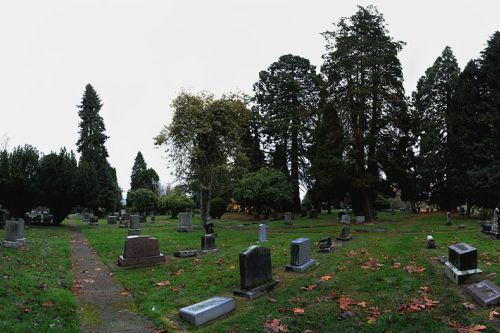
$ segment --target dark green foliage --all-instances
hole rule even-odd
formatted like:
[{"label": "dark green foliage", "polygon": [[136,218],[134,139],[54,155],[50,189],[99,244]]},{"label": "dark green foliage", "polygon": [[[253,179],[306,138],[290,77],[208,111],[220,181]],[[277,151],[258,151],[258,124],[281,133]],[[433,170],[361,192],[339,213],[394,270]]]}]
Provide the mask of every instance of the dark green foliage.
[{"label": "dark green foliage", "polygon": [[145,161],[141,152],[139,151],[136,156],[132,170],[131,177],[131,190],[135,190],[141,188],[145,188],[150,190],[154,192],[158,192],[158,185],[159,177],[155,170],[151,168],[148,169]]},{"label": "dark green foliage", "polygon": [[460,71],[456,60],[450,48],[446,47],[441,55],[419,80],[417,84],[417,90],[413,94],[413,101],[417,115],[420,121],[417,126],[420,139],[418,143],[419,151],[418,159],[416,163],[417,181],[417,186],[420,198],[432,204],[436,203],[446,210],[450,208],[447,180],[449,156],[448,145],[448,119],[451,115],[451,101],[457,84]]},{"label": "dark green foliage", "polygon": [[210,206],[210,217],[216,219],[220,219],[222,216],[226,211],[227,207],[227,202],[222,198],[218,197],[211,199]]},{"label": "dark green foliage", "polygon": [[158,206],[158,198],[156,194],[150,190],[145,188],[138,188],[140,189],[129,191],[127,194],[127,205],[135,208],[138,212],[142,214],[146,212],[150,212],[155,210]]},{"label": "dark green foliage", "polygon": [[71,211],[78,201],[78,193],[77,184],[78,178],[76,158],[72,152],[68,153],[63,147],[59,154],[54,153],[44,156],[40,159],[38,186],[40,193],[40,204],[49,208],[51,213],[54,217],[53,222],[59,225]]},{"label": "dark green foliage", "polygon": [[314,66],[305,58],[289,54],[282,56],[266,70],[259,73],[259,81],[254,84],[255,98],[262,121],[262,129],[266,142],[266,146],[270,152],[271,162],[272,167],[281,171],[289,176],[293,190],[293,207],[295,211],[300,211],[300,182],[305,179],[308,168],[306,157],[306,152],[312,140],[311,136],[317,116],[321,80]]},{"label": "dark green foliage", "polygon": [[327,49],[328,53],[324,55],[325,62],[321,69],[326,78],[326,102],[331,103],[338,113],[343,132],[344,159],[350,179],[349,189],[355,214],[365,215],[368,220],[373,217],[373,206],[377,192],[387,186],[381,175],[391,170],[386,165],[388,154],[399,139],[401,118],[408,114],[404,94],[402,70],[398,55],[403,46],[402,42],[393,41],[386,30],[383,16],[373,7],[360,7],[355,15],[340,20],[336,27],[336,31],[323,33],[328,42]]},{"label": "dark green foliage", "polygon": [[79,181],[82,191],[92,191],[90,192],[82,192],[80,204],[96,211],[101,207],[110,210],[115,210],[119,205],[121,194],[116,179],[116,172],[109,164],[107,160],[108,154],[105,143],[108,138],[105,134],[105,126],[102,118],[99,113],[102,107],[101,100],[92,86],[89,83],[86,87],[78,113],[81,120],[79,125],[80,129],[80,136],[77,142],[77,150],[81,153],[80,160],[81,165],[83,163],[80,173],[82,177]]},{"label": "dark green foliage", "polygon": [[163,213],[170,211],[171,217],[173,218],[177,216],[181,212],[185,212],[186,209],[192,209],[195,205],[193,200],[192,200],[184,194],[180,193],[173,192],[165,196],[159,197],[159,202],[158,206],[159,210]]},{"label": "dark green foliage", "polygon": [[268,215],[273,211],[280,211],[292,200],[292,188],[285,175],[279,170],[264,168],[256,172],[249,173],[240,180],[236,186],[234,191],[234,195],[239,204],[247,208],[253,208],[259,214],[264,214]]}]

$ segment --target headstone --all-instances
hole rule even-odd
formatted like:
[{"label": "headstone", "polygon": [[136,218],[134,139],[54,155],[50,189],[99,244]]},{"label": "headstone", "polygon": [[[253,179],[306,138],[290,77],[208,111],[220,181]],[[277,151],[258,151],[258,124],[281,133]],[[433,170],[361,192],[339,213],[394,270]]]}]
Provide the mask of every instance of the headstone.
[{"label": "headstone", "polygon": [[139,215],[131,215],[130,218],[130,226],[128,231],[128,235],[131,236],[135,235],[139,235],[141,234],[140,223],[140,219]]},{"label": "headstone", "polygon": [[262,246],[250,246],[246,251],[239,254],[240,276],[240,281],[241,289],[233,291],[235,295],[242,296],[250,299],[254,299],[272,290],[279,284],[279,280],[272,279],[272,270],[270,249]]},{"label": "headstone", "polygon": [[476,302],[486,307],[490,307],[499,303],[500,301],[500,288],[491,282],[486,280],[467,286],[467,290],[470,295],[474,298]]},{"label": "headstone", "polygon": [[301,273],[310,268],[315,267],[319,265],[315,259],[310,259],[311,253],[311,246],[309,238],[299,238],[291,241],[291,260],[289,265],[286,265],[286,271],[300,272]]},{"label": "headstone", "polygon": [[284,219],[285,219],[284,224],[288,226],[292,226],[293,224],[293,219],[292,212],[285,212]]},{"label": "headstone", "polygon": [[125,241],[124,254],[118,258],[118,265],[125,267],[143,265],[149,266],[165,262],[165,256],[160,252],[158,239],[148,236],[128,236]]},{"label": "headstone", "polygon": [[365,221],[365,216],[356,216],[356,222],[359,223],[364,223]]},{"label": "headstone", "polygon": [[499,209],[497,208],[495,208],[493,212],[493,216],[491,224],[491,229],[490,234],[493,239],[500,239],[499,217]]},{"label": "headstone", "polygon": [[186,212],[182,213],[179,213],[179,223],[177,231],[180,232],[186,232],[191,231],[193,230],[192,221],[192,217],[191,213],[187,213]]},{"label": "headstone", "polygon": [[339,221],[340,220],[342,219],[342,216],[346,214],[344,211],[341,211],[337,213],[337,217]]},{"label": "headstone", "polygon": [[112,225],[117,223],[117,216],[113,215],[109,215],[107,219],[107,221],[108,225]]},{"label": "headstone", "polygon": [[216,234],[214,228],[214,223],[207,223],[204,228],[205,228],[205,234],[209,235],[214,234],[214,235]]},{"label": "headstone", "polygon": [[221,297],[214,297],[205,301],[180,309],[180,315],[183,319],[187,321],[193,325],[198,326],[213,320],[230,312],[235,309],[235,300],[231,298]]},{"label": "headstone", "polygon": [[267,241],[266,229],[266,225],[264,224],[259,224],[259,242],[263,242]]},{"label": "headstone", "polygon": [[324,252],[328,253],[334,250],[335,248],[333,243],[332,242],[331,237],[327,237],[327,238],[320,239],[318,243],[319,247],[318,253],[319,252]]},{"label": "headstone", "polygon": [[447,212],[447,217],[446,224],[447,226],[451,226],[452,224],[451,217],[451,213],[449,212]]},{"label": "headstone", "polygon": [[345,226],[346,227],[343,227],[339,236],[335,238],[338,240],[347,241],[348,241],[352,238],[352,234],[351,236],[349,227]]},{"label": "headstone", "polygon": [[349,224],[350,222],[350,215],[348,214],[343,214],[341,218],[341,223],[345,223]]},{"label": "headstone", "polygon": [[483,271],[477,268],[477,249],[465,243],[460,243],[448,247],[448,262],[445,263],[445,273],[455,284],[466,284],[480,281]]},{"label": "headstone", "polygon": [[492,228],[492,223],[488,221],[482,221],[481,224],[481,232],[487,234],[489,234],[491,232]]},{"label": "headstone", "polygon": [[3,247],[11,248],[15,248],[17,249],[21,248],[25,245],[24,230],[24,219],[18,219],[16,220],[6,220],[4,225],[5,231],[5,239],[2,243]]},{"label": "headstone", "polygon": [[98,217],[93,215],[92,213],[90,216],[90,218],[88,224],[90,226],[96,226],[100,225],[98,223]]},{"label": "headstone", "polygon": [[436,249],[437,247],[436,248],[436,243],[434,239],[431,235],[428,235],[426,238],[426,245],[427,249]]},{"label": "headstone", "polygon": [[193,257],[197,256],[197,250],[182,250],[174,252],[174,257],[180,258]]},{"label": "headstone", "polygon": [[201,236],[201,252],[205,253],[209,252],[213,252],[217,251],[215,243],[215,234],[211,234],[207,235]]}]

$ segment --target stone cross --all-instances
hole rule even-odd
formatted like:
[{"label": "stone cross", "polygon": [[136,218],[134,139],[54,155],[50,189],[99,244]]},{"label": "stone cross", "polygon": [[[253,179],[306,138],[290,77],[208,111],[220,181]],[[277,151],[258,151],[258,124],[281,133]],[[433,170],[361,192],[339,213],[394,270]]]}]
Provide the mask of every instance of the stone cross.
[{"label": "stone cross", "polygon": [[264,224],[259,224],[259,242],[265,242],[267,240],[266,229],[266,225]]}]

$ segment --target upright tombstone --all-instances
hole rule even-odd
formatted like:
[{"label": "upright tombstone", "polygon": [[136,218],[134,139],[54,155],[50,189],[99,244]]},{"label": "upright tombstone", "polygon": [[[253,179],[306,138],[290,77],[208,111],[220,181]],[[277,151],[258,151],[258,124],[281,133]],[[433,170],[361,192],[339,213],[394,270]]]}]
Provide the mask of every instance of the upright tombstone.
[{"label": "upright tombstone", "polygon": [[267,234],[266,236],[267,231],[266,228],[267,228],[265,224],[259,224],[259,242],[262,242],[260,243],[267,241]]},{"label": "upright tombstone", "polygon": [[198,326],[202,325],[207,322],[211,321],[234,310],[235,306],[235,302],[233,298],[219,297],[214,297],[207,300],[187,307],[181,308],[179,312],[181,317],[193,325]]},{"label": "upright tombstone", "polygon": [[112,225],[117,224],[117,216],[115,215],[109,215],[107,218],[107,223],[108,225]]},{"label": "upright tombstone", "polygon": [[165,256],[160,252],[158,239],[148,236],[129,236],[125,239],[125,243],[123,255],[118,258],[118,265],[123,267],[138,266],[147,266],[159,264],[165,261]]},{"label": "upright tombstone", "polygon": [[364,223],[365,221],[365,216],[356,216],[356,223]]},{"label": "upright tombstone", "polygon": [[141,234],[140,223],[140,216],[138,215],[131,215],[130,218],[130,226],[128,231],[128,235],[130,236],[135,235],[139,235]]},{"label": "upright tombstone", "polygon": [[327,237],[327,238],[320,239],[318,243],[319,248],[318,252],[327,253],[332,252],[335,248],[333,243],[332,242],[331,237]]},{"label": "upright tombstone", "polygon": [[291,260],[289,265],[286,265],[286,271],[300,272],[301,273],[310,268],[314,266],[315,267],[319,265],[315,259],[311,259],[311,246],[309,238],[299,238],[291,241]]},{"label": "upright tombstone", "polygon": [[293,219],[292,212],[285,212],[284,217],[284,224],[287,226],[292,226],[293,224]]},{"label": "upright tombstone", "polygon": [[214,224],[215,223],[211,222],[209,223],[208,223],[204,226],[205,230],[205,234],[207,235],[211,235],[212,234],[216,236],[216,233],[214,228]]},{"label": "upright tombstone", "polygon": [[119,224],[119,228],[128,228],[130,224],[130,214],[128,213],[122,213],[120,219]]},{"label": "upright tombstone", "polygon": [[446,224],[447,226],[451,226],[452,225],[451,214],[450,212],[447,212],[447,217]]},{"label": "upright tombstone", "polygon": [[98,223],[98,217],[93,215],[93,213],[90,217],[89,224],[88,222],[89,226],[96,226],[100,225]]},{"label": "upright tombstone", "polygon": [[335,238],[338,240],[347,241],[348,241],[352,238],[352,234],[351,236],[349,227],[345,226],[346,227],[343,227],[339,236]]},{"label": "upright tombstone", "polygon": [[466,284],[480,281],[483,271],[477,268],[477,249],[465,243],[461,243],[449,246],[448,256],[448,260],[445,264],[445,273],[453,282],[459,285],[462,284]]},{"label": "upright tombstone", "polygon": [[180,232],[188,232],[193,230],[192,221],[192,214],[189,212],[185,212],[183,213],[179,213],[179,222],[177,231]]},{"label": "upright tombstone", "polygon": [[201,252],[204,253],[213,252],[217,251],[217,249],[215,243],[215,234],[207,234],[202,236],[201,237]]},{"label": "upright tombstone", "polygon": [[348,214],[343,214],[341,217],[341,223],[349,224],[350,222],[350,215]]},{"label": "upright tombstone", "polygon": [[426,248],[429,249],[435,249],[437,248],[436,243],[432,235],[428,235],[426,238]]},{"label": "upright tombstone", "polygon": [[15,220],[5,220],[5,239],[2,243],[3,247],[11,248],[15,248],[17,249],[21,248],[25,245],[24,230],[24,219],[19,219]]},{"label": "upright tombstone", "polygon": [[239,254],[240,276],[240,283],[241,289],[235,290],[233,294],[251,299],[259,297],[275,288],[279,284],[279,280],[273,279],[272,273],[271,256],[270,249],[262,246],[258,246],[254,245],[249,247],[246,251]]},{"label": "upright tombstone", "polygon": [[495,208],[493,212],[493,216],[491,224],[491,229],[490,234],[493,239],[500,239],[499,217],[499,209],[497,208]]}]

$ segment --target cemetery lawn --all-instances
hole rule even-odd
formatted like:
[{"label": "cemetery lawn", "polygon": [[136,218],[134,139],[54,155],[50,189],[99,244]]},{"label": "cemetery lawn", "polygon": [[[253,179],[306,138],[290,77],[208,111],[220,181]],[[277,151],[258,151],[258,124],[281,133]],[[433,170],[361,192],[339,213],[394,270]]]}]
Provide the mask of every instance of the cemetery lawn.
[{"label": "cemetery lawn", "polygon": [[[70,238],[70,231],[66,224],[58,227],[46,226],[32,226],[25,230],[25,235],[27,243],[25,250],[7,249],[0,246],[0,332],[18,333],[25,332],[80,332],[76,309],[76,300],[71,290],[72,284]],[[4,239],[4,230],[0,228],[0,239]]]},{"label": "cemetery lawn", "polygon": [[[316,253],[318,239],[328,236],[336,237],[343,226],[336,221],[336,214],[322,214],[316,219],[303,218],[295,220],[295,228],[283,227],[283,221],[270,222],[267,235],[268,240],[264,245],[271,248],[273,275],[282,282],[268,295],[252,301],[234,296],[232,292],[240,286],[238,254],[251,245],[257,244],[258,232],[257,224],[224,219],[216,222],[218,252],[191,258],[172,258],[173,251],[189,248],[199,249],[202,232],[198,219],[194,217],[195,232],[177,233],[177,219],[159,218],[160,222],[142,224],[142,234],[158,237],[161,250],[167,257],[166,264],[153,267],[123,269],[116,265],[117,258],[122,252],[127,229],[121,229],[102,220],[98,228],[92,228],[80,222],[81,228],[91,245],[112,271],[114,276],[137,300],[137,310],[168,331],[186,330],[201,332],[262,332],[267,320],[277,319],[288,328],[288,332],[303,332],[309,329],[316,332],[457,332],[451,326],[486,325],[484,332],[497,332],[500,328],[498,318],[488,320],[489,310],[477,305],[475,309],[466,309],[462,303],[473,303],[472,299],[444,275],[444,266],[436,260],[437,255],[447,255],[447,245],[464,241],[476,247],[479,254],[479,266],[493,283],[500,284],[499,243],[480,233],[478,222],[454,217],[452,227],[445,226],[445,215],[440,213],[415,215],[399,212],[394,215],[380,213],[377,223],[361,225],[351,224],[353,239],[331,253]],[[228,316],[196,328],[179,319],[178,309],[205,300],[214,296],[236,297],[236,310]],[[285,272],[284,267],[289,263],[290,241],[300,237],[309,237],[312,243],[312,257],[321,262],[319,267],[303,274]],[[438,245],[438,250],[425,250],[425,236],[432,233]],[[54,262],[55,267],[61,265],[60,256],[53,254]],[[366,233],[356,232],[355,228],[372,230]],[[284,332],[273,321],[277,332]],[[466,230],[458,230],[458,224],[464,225]],[[15,291],[9,298],[16,300]],[[75,303],[68,301],[73,309]]]}]

